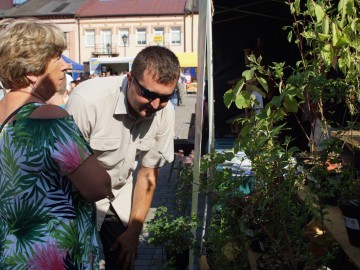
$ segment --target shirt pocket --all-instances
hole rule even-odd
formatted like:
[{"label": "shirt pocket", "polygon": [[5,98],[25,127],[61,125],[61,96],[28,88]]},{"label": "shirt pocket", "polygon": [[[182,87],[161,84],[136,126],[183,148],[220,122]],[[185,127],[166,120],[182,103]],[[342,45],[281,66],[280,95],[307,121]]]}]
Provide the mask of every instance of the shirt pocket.
[{"label": "shirt pocket", "polygon": [[141,138],[137,146],[137,149],[141,151],[148,151],[152,148],[154,143],[154,139],[149,139],[143,138],[142,140]]},{"label": "shirt pocket", "polygon": [[93,150],[104,152],[105,151],[110,151],[115,150],[119,148],[121,143],[121,138],[91,138],[90,141],[90,145]]},{"label": "shirt pocket", "polygon": [[90,146],[93,150],[95,155],[101,162],[105,167],[107,169],[111,169],[115,167],[124,157],[121,157],[121,152],[119,149],[121,145],[121,138],[91,138],[89,142]]}]

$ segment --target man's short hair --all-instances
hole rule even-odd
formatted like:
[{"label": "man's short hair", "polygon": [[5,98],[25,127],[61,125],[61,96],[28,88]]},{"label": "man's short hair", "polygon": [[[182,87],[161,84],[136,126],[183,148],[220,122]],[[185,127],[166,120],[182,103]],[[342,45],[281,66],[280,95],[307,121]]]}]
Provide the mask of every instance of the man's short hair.
[{"label": "man's short hair", "polygon": [[170,50],[164,47],[158,46],[148,46],[138,53],[133,62],[131,72],[137,79],[141,80],[145,70],[149,70],[153,72],[155,77],[154,79],[159,83],[165,85],[178,81],[179,76],[180,72],[180,66],[179,61],[175,54]]}]

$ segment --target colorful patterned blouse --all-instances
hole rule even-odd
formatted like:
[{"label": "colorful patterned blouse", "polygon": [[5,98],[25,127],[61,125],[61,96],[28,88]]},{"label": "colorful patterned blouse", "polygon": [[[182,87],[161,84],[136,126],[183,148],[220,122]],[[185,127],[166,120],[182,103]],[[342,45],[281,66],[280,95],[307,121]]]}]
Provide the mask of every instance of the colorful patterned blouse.
[{"label": "colorful patterned blouse", "polygon": [[0,135],[0,269],[34,269],[38,270],[61,269],[98,269],[98,248],[95,224],[95,211],[94,204],[85,201],[66,176],[74,170],[93,153],[83,138],[72,117],[57,119],[32,119],[28,118],[32,111],[43,104],[33,103],[23,107],[16,116],[16,120],[6,125]]}]

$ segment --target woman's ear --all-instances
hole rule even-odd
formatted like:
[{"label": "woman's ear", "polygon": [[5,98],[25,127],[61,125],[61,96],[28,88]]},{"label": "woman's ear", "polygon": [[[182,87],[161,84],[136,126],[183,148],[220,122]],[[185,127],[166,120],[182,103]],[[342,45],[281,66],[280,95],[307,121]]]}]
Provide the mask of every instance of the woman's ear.
[{"label": "woman's ear", "polygon": [[26,75],[27,79],[28,79],[29,83],[35,85],[38,79],[38,76],[34,75]]}]

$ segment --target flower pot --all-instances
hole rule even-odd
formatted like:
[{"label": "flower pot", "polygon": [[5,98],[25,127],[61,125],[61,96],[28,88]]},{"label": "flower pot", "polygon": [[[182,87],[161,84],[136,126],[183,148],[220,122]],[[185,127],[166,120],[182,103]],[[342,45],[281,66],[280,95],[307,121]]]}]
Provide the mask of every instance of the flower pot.
[{"label": "flower pot", "polygon": [[340,192],[335,193],[337,194],[329,195],[318,195],[318,197],[321,203],[325,205],[336,206],[338,205],[338,202],[340,194],[339,194]]},{"label": "flower pot", "polygon": [[305,269],[306,262],[305,259],[301,259],[295,260],[291,262],[287,257],[287,256],[283,254],[274,255],[262,254],[258,259],[256,263],[257,263],[257,267],[259,270],[263,270],[284,269]]},{"label": "flower pot", "polygon": [[341,209],[343,217],[350,244],[354,246],[360,247],[360,199],[354,199],[352,200],[348,199],[350,200],[345,200],[340,202],[339,208]]},{"label": "flower pot", "polygon": [[170,252],[165,249],[166,256],[168,260],[172,259],[173,257],[174,269],[177,270],[186,270],[189,264],[189,256],[190,250],[188,249],[185,250],[181,253],[176,253]]}]

